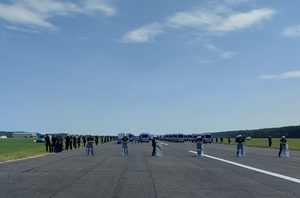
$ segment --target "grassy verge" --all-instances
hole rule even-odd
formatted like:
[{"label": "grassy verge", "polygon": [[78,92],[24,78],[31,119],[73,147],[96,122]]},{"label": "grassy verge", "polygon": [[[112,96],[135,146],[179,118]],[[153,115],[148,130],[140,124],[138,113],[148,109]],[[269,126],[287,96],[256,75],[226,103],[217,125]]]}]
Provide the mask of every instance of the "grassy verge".
[{"label": "grassy verge", "polygon": [[[253,138],[250,140],[246,140],[245,145],[248,146],[260,147],[269,148],[268,141],[268,139],[266,138]],[[289,139],[287,138],[290,151],[291,150],[299,150],[300,152],[300,139],[296,138],[293,138]],[[280,142],[279,144],[280,138],[272,138],[272,143],[273,141],[271,148],[279,149],[279,148]],[[228,139],[224,137],[223,144],[228,144]],[[233,138],[231,138],[231,143],[229,144],[235,144],[235,139]],[[214,143],[218,144],[215,142],[215,138],[214,141]],[[220,142],[219,143],[220,145]]]},{"label": "grassy verge", "polygon": [[18,159],[27,157],[34,156],[42,154],[46,154],[45,148],[45,144],[43,143],[37,143],[33,141],[35,140],[30,138],[26,138],[16,139],[9,138],[7,139],[0,139],[0,162],[4,162],[6,161]]}]

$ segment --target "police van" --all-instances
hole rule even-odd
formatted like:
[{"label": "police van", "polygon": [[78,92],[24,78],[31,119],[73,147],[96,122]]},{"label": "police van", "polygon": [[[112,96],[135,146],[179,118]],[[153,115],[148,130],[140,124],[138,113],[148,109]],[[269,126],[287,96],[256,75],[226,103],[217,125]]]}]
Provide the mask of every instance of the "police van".
[{"label": "police van", "polygon": [[212,135],[210,134],[204,134],[204,138],[202,139],[204,139],[204,143],[211,143],[212,141]]},{"label": "police van", "polygon": [[140,141],[141,143],[145,142],[149,143],[150,139],[150,134],[148,133],[141,133],[140,136]]},{"label": "police van", "polygon": [[127,134],[123,133],[119,133],[118,136],[117,140],[117,144],[123,143],[122,142],[122,138]]}]

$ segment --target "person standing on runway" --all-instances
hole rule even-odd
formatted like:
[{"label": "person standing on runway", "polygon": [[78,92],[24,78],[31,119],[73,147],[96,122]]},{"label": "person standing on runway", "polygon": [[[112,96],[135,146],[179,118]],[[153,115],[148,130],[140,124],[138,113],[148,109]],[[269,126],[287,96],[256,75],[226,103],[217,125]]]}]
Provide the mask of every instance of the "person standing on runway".
[{"label": "person standing on runway", "polygon": [[197,154],[200,158],[202,156],[203,152],[203,140],[201,136],[198,136],[197,139],[196,143],[197,147]]},{"label": "person standing on runway", "polygon": [[286,150],[287,146],[285,145],[287,145],[287,141],[285,137],[286,136],[282,136],[280,140],[280,144],[279,157],[280,157],[283,150]]},{"label": "person standing on runway", "polygon": [[152,148],[153,146],[152,156],[156,156],[156,139],[155,141],[156,137],[155,135],[152,140]]},{"label": "person standing on runway", "polygon": [[89,155],[90,151],[92,156],[94,155],[93,151],[93,147],[94,139],[91,135],[87,138],[87,155]]},{"label": "person standing on runway", "polygon": [[45,137],[44,140],[45,138],[46,152],[52,152],[52,151],[50,143],[50,138],[47,133]]},{"label": "person standing on runway", "polygon": [[124,156],[128,156],[128,142],[129,140],[127,136],[125,134],[122,139],[122,143],[123,153]]}]

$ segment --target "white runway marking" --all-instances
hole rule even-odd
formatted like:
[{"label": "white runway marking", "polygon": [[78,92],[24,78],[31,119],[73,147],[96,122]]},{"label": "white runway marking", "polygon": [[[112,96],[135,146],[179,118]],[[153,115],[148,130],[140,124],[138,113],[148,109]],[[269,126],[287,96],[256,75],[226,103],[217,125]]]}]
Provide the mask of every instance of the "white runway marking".
[{"label": "white runway marking", "polygon": [[160,142],[158,143],[168,146],[168,144]]},{"label": "white runway marking", "polygon": [[[297,183],[300,183],[300,180],[298,179],[287,176],[272,172],[268,171],[267,171],[260,169],[245,165],[230,161],[215,157],[204,154],[203,156],[206,157],[220,161],[244,168],[255,171],[269,175],[280,178]],[[189,152],[197,154],[197,152],[193,151],[189,151]]]}]

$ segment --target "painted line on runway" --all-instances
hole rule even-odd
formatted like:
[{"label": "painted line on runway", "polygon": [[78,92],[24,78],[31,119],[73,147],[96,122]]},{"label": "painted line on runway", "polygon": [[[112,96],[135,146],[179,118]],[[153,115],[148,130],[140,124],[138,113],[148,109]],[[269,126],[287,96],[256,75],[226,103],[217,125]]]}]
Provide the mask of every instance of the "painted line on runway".
[{"label": "painted line on runway", "polygon": [[[300,180],[298,179],[287,176],[272,172],[268,171],[267,171],[260,169],[245,165],[234,162],[227,160],[219,158],[204,154],[203,156],[206,157],[220,161],[227,163],[244,168],[255,171],[269,175],[283,179],[297,183],[300,183]],[[197,152],[193,151],[189,151],[189,152],[197,154]]]},{"label": "painted line on runway", "polygon": [[158,143],[168,146],[169,144],[164,143],[160,142]]}]

